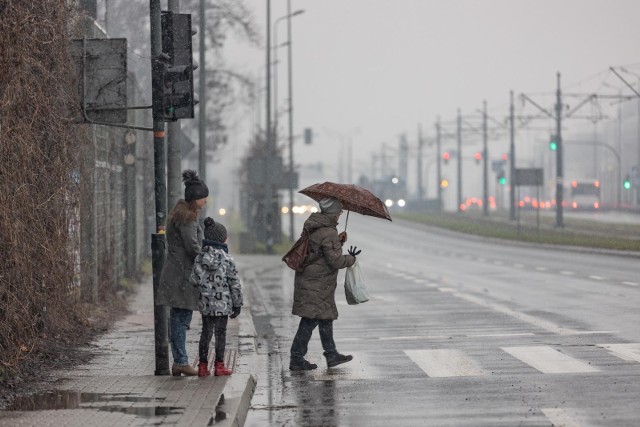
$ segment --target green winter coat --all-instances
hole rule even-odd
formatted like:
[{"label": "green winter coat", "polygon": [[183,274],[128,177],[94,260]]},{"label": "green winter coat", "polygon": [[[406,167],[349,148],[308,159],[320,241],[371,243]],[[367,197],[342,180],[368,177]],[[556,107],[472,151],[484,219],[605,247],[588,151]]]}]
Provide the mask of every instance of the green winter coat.
[{"label": "green winter coat", "polygon": [[337,285],[338,270],[343,268],[352,266],[355,262],[355,257],[342,254],[342,245],[338,236],[336,217],[320,213],[312,213],[303,226],[309,233],[311,253],[308,260],[309,263],[302,273],[295,273],[294,290],[294,297],[292,313],[299,316],[313,319],[334,320],[338,318],[338,313],[335,301],[335,292]]},{"label": "green winter coat", "polygon": [[162,272],[158,289],[157,304],[170,307],[194,310],[198,309],[197,303],[199,295],[198,291],[190,282],[194,260],[201,250],[201,243],[204,237],[202,229],[196,220],[186,224],[168,224],[167,229],[167,255]]}]

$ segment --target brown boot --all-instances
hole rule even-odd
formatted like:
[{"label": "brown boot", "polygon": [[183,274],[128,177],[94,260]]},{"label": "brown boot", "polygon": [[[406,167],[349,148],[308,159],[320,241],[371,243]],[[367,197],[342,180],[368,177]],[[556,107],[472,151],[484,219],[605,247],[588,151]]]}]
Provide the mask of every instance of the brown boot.
[{"label": "brown boot", "polygon": [[194,376],[198,375],[198,371],[190,365],[189,364],[181,365],[173,364],[172,367],[172,375],[175,376],[185,375],[186,376]]}]

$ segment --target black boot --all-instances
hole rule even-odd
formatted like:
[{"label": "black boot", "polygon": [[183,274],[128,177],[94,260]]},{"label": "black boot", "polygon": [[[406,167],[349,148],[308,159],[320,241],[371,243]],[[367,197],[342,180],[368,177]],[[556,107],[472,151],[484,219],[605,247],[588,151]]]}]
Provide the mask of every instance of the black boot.
[{"label": "black boot", "polygon": [[332,353],[325,354],[326,361],[329,368],[351,361],[354,357],[350,355],[343,355],[337,352],[334,352]]},{"label": "black boot", "polygon": [[317,369],[317,365],[309,362],[303,358],[297,359],[293,359],[293,357],[290,361],[290,364],[289,369],[292,371],[303,371]]}]

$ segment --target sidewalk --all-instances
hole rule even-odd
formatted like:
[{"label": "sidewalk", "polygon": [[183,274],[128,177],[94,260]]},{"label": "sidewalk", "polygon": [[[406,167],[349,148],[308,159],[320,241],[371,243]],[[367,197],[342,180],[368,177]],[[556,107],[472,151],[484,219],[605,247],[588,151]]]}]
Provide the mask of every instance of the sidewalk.
[{"label": "sidewalk", "polygon": [[[32,398],[22,403],[23,411],[0,411],[0,426],[62,426],[136,426],[159,425],[195,426],[217,425],[222,426],[243,426],[256,384],[255,374],[251,373],[252,359],[255,355],[255,331],[247,298],[240,317],[228,323],[226,360],[230,366],[238,371],[227,377],[189,377],[155,376],[155,348],[154,343],[152,278],[148,277],[139,285],[137,294],[130,304],[131,313],[93,344],[98,355],[87,364],[78,367],[72,372],[58,372],[53,375],[62,379],[53,393]],[[274,257],[246,257],[236,256],[244,286],[253,281],[260,270],[274,264]],[[197,363],[197,349],[201,326],[200,313],[194,312],[193,321],[187,335],[187,352],[194,358],[193,365]]]}]

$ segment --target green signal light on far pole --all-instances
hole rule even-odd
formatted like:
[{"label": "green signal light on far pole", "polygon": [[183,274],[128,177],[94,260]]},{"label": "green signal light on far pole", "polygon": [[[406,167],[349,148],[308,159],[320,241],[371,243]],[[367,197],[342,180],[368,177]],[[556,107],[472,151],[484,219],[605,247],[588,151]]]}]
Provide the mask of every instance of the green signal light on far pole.
[{"label": "green signal light on far pole", "polygon": [[551,141],[549,144],[549,146],[550,150],[555,151],[557,150],[557,143],[555,141]]},{"label": "green signal light on far pole", "polygon": [[500,185],[505,185],[506,183],[506,177],[502,176],[504,177],[500,177],[499,180]]}]

